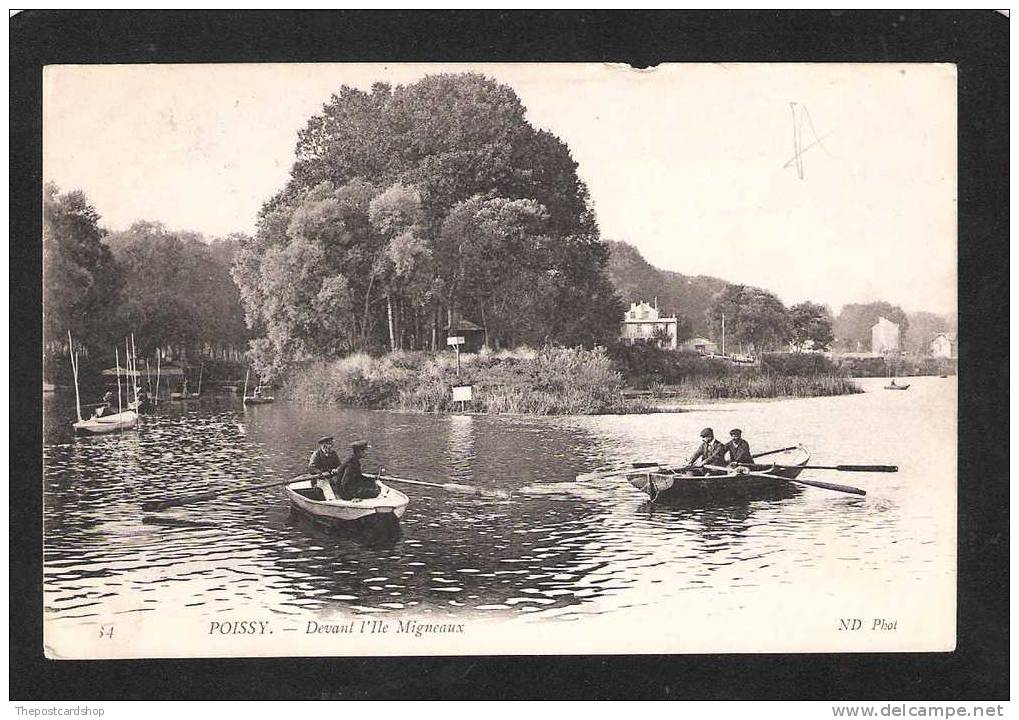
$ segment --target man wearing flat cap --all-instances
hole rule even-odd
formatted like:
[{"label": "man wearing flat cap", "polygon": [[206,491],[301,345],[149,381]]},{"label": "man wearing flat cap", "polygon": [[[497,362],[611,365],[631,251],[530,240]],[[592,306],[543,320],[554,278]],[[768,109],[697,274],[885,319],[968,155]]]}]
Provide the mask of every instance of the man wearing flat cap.
[{"label": "man wearing flat cap", "polygon": [[689,465],[694,465],[698,459],[703,459],[703,465],[713,465],[717,466],[725,464],[725,457],[727,450],[727,446],[715,439],[712,428],[705,428],[700,432],[701,444],[689,460]]},{"label": "man wearing flat cap", "polygon": [[334,440],[333,436],[323,436],[318,441],[319,446],[312,454],[308,464],[309,473],[328,473],[340,467],[341,463],[339,457],[334,448],[333,444]]},{"label": "man wearing flat cap", "polygon": [[374,479],[363,477],[360,462],[369,446],[366,441],[360,440],[351,444],[351,456],[343,463],[341,476],[336,493],[338,497],[347,500],[358,498],[373,498],[379,495],[380,489]]},{"label": "man wearing flat cap", "polygon": [[742,438],[742,431],[736,427],[730,431],[731,440],[725,446],[729,456],[730,463],[734,464],[749,465],[755,462],[747,441]]}]

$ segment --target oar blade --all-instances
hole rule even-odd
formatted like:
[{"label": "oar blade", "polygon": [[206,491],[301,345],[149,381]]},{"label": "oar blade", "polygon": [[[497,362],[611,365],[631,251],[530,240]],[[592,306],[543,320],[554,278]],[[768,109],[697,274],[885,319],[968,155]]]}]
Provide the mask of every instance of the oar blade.
[{"label": "oar blade", "polygon": [[862,496],[866,496],[866,491],[855,487],[810,480],[795,479],[792,482],[815,487]]},{"label": "oar blade", "polygon": [[898,466],[892,465],[838,465],[834,468],[840,471],[855,472],[893,473],[898,472]]}]

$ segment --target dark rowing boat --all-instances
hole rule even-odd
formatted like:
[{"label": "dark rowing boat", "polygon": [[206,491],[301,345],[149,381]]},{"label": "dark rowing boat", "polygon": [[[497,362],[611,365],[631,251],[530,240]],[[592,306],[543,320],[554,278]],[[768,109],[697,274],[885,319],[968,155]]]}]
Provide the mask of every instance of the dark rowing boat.
[{"label": "dark rowing boat", "polygon": [[[636,488],[647,494],[653,503],[699,504],[754,499],[775,499],[792,496],[799,492],[798,486],[784,480],[797,478],[811,457],[806,448],[801,445],[796,448],[774,456],[774,464],[758,464],[734,468],[722,469],[683,468],[679,469],[658,468],[628,473],[627,480]],[[764,477],[751,472],[762,472],[778,477]]]}]

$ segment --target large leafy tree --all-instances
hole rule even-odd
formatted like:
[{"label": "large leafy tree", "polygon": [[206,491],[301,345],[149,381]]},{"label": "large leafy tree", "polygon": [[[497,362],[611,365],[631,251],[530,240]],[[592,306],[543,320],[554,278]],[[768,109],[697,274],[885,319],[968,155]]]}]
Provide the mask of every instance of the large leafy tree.
[{"label": "large leafy tree", "polygon": [[63,342],[69,329],[74,334],[76,343],[80,342],[93,351],[107,352],[119,334],[116,318],[121,296],[121,275],[115,259],[103,241],[105,233],[99,226],[100,217],[83,192],[77,190],[62,194],[56,185],[49,183],[44,187],[43,204],[43,310],[44,340],[47,344]]},{"label": "large leafy tree", "polygon": [[[256,237],[242,244],[233,268],[251,327],[271,341],[258,346],[283,362],[301,352],[319,354],[354,348],[427,346],[455,315],[488,326],[490,339],[499,343],[538,341],[589,343],[608,340],[615,334],[620,314],[617,300],[605,277],[606,254],[601,247],[587,192],[567,147],[555,136],[535,129],[525,120],[525,109],[512,89],[477,73],[435,75],[406,86],[375,85],[369,92],[343,86],[300,133],[289,183],[262,207]],[[274,300],[286,278],[273,278],[275,257],[293,243],[309,243],[322,251],[315,266],[299,276],[311,298],[329,281],[326,296],[345,317],[328,331],[325,320],[301,324],[293,309]],[[577,320],[566,320],[542,309],[557,302],[569,303],[559,311],[581,313]],[[343,342],[326,341],[330,331]]]},{"label": "large leafy tree", "polygon": [[899,307],[883,301],[845,305],[835,320],[833,326],[837,347],[847,351],[870,350],[872,335],[871,330],[881,316],[899,325],[901,338],[905,338],[909,328],[909,320],[907,314]]},{"label": "large leafy tree", "polygon": [[243,348],[248,338],[237,288],[231,281],[229,270],[233,245],[240,242],[240,236],[235,236],[209,244],[197,233],[167,230],[160,222],[137,221],[124,231],[109,234],[107,241],[121,270],[123,300],[119,309],[119,326],[134,333],[139,354],[146,355],[158,347],[178,347],[196,358],[208,349]]},{"label": "large leafy tree", "polygon": [[791,342],[798,349],[804,349],[825,350],[829,349],[834,339],[831,313],[827,306],[808,301],[790,307],[789,313],[791,322]]},{"label": "large leafy tree", "polygon": [[775,295],[763,289],[742,285],[730,285],[716,296],[708,311],[708,321],[716,337],[721,337],[722,317],[724,313],[727,340],[743,344],[745,348],[754,352],[761,352],[782,347],[791,339],[792,327],[789,312]]}]

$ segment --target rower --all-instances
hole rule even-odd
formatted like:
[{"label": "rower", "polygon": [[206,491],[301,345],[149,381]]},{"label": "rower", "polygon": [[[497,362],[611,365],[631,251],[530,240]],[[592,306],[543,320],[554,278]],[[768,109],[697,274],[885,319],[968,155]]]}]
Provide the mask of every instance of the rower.
[{"label": "rower", "polygon": [[[309,460],[308,467],[310,473],[315,473],[324,474],[329,473],[340,467],[341,463],[339,457],[334,448],[334,436],[322,436],[318,441],[318,448],[314,451]],[[315,485],[316,481],[314,478],[311,484]]]},{"label": "rower", "polygon": [[717,466],[724,463],[727,450],[727,446],[718,441],[714,437],[713,429],[709,428],[705,428],[700,432],[701,444],[691,457],[688,464],[692,467],[698,459],[702,459],[702,465],[712,465]]},{"label": "rower", "polygon": [[367,441],[360,440],[351,444],[351,455],[342,466],[342,475],[340,480],[337,494],[341,499],[348,500],[359,498],[373,498],[378,496],[381,490],[375,480],[362,476],[360,462],[369,446]]},{"label": "rower", "polygon": [[748,442],[742,439],[742,432],[739,428],[734,428],[730,431],[731,441],[725,445],[731,465],[752,465],[754,461]]}]

